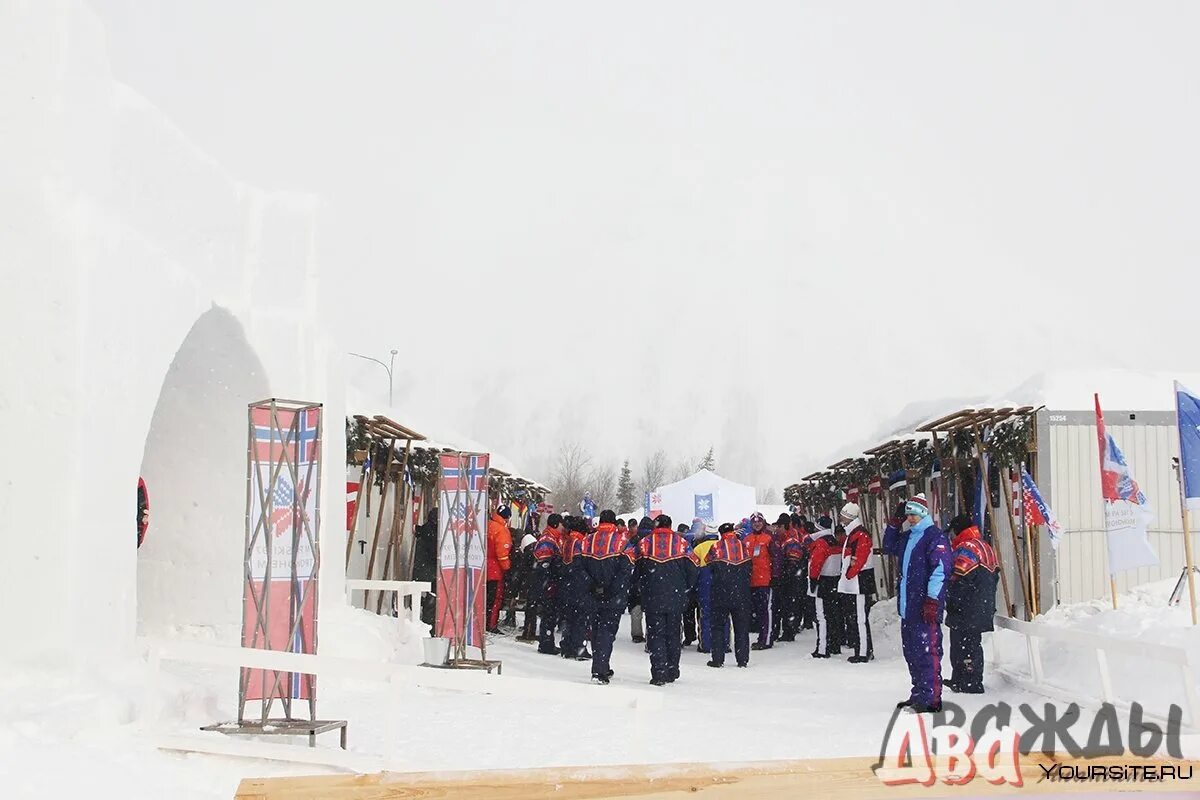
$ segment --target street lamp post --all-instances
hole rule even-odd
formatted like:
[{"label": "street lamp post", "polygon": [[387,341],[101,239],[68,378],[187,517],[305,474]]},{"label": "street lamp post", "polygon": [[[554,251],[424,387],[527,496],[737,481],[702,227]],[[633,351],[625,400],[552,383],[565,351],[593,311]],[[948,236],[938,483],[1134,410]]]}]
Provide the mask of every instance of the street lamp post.
[{"label": "street lamp post", "polygon": [[391,349],[389,363],[386,364],[380,360],[372,357],[352,352],[348,353],[349,355],[376,363],[383,367],[387,373],[389,382],[389,387],[388,402],[390,408],[393,402],[393,380],[394,360],[399,350]]}]

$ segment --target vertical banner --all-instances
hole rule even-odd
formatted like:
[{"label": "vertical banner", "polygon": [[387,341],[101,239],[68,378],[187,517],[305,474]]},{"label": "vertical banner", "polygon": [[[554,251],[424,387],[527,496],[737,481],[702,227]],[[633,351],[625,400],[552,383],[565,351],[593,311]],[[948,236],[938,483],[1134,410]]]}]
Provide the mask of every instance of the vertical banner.
[{"label": "vertical banner", "polygon": [[439,532],[436,635],[451,639],[451,660],[465,659],[467,646],[484,649],[486,582],[485,558],[488,505],[488,472],[490,456],[486,454],[444,453],[439,455],[440,471],[438,483]]},{"label": "vertical banner", "polygon": [[[243,647],[312,654],[316,652],[316,616],[319,561],[321,446],[322,409],[320,405],[271,400],[249,405],[249,421],[247,527],[242,635]],[[291,699],[309,700],[309,718],[315,718],[315,675],[243,668],[239,688],[239,721],[243,720],[246,701],[263,700],[262,720],[269,718],[273,701],[282,700],[286,719],[292,719]]]},{"label": "vertical banner", "polygon": [[708,523],[714,522],[714,495],[710,493],[704,495],[694,494],[694,517]]},{"label": "vertical banner", "polygon": [[1102,494],[1105,514],[1110,574],[1158,564],[1158,558],[1149,541],[1147,527],[1153,516],[1145,496],[1134,479],[1122,453],[1111,434],[1107,432],[1097,394],[1094,399],[1097,424]]},{"label": "vertical banner", "polygon": [[662,506],[662,497],[660,493],[653,491],[647,493],[647,514],[651,519],[655,519],[663,513]]}]

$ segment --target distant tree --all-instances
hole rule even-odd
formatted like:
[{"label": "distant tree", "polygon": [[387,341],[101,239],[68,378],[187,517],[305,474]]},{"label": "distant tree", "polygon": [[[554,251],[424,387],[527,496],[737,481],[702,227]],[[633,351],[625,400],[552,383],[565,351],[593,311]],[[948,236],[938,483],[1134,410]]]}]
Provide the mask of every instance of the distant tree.
[{"label": "distant tree", "polygon": [[640,506],[636,493],[636,487],[633,479],[629,460],[625,459],[621,468],[617,484],[617,504],[619,508],[615,509],[618,513],[633,510]]},{"label": "distant tree", "polygon": [[765,505],[776,505],[780,503],[779,495],[778,494],[774,487],[769,487],[765,490],[759,490],[758,495],[758,503]]},{"label": "distant tree", "polygon": [[596,505],[597,511],[608,509],[616,511],[613,505],[616,500],[618,476],[616,467],[611,465],[599,466],[589,472],[586,481],[586,490],[591,492],[592,498]]},{"label": "distant tree", "polygon": [[578,442],[570,442],[561,447],[554,458],[551,474],[554,500],[559,509],[568,513],[578,513],[578,507],[585,492],[593,489],[587,485],[590,477],[589,468],[592,458],[589,452]]},{"label": "distant tree", "polygon": [[671,482],[681,481],[691,475],[696,471],[693,465],[697,462],[693,459],[684,457],[676,464],[671,473]]},{"label": "distant tree", "polygon": [[706,470],[714,472],[716,471],[716,462],[714,449],[711,445],[704,457],[697,466],[697,470]]},{"label": "distant tree", "polygon": [[641,477],[641,485],[642,493],[656,489],[664,484],[668,467],[667,454],[661,449],[654,452],[645,462]]}]

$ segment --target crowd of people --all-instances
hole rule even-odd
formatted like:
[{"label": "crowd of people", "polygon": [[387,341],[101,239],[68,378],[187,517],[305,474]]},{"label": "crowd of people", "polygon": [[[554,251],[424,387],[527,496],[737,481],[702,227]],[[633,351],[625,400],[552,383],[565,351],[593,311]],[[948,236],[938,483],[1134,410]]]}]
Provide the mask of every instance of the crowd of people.
[{"label": "crowd of people", "polygon": [[908,699],[899,704],[919,713],[941,709],[942,623],[950,626],[953,675],[944,685],[966,694],[983,692],[982,632],[991,629],[998,572],[995,553],[967,516],[956,517],[949,526],[953,539],[935,525],[923,494],[897,504],[877,552],[856,503],[844,503],[836,519],[783,513],[772,525],[760,514],[713,529],[699,520],[676,526],[668,515],[622,520],[611,510],[600,511],[596,525],[587,517],[550,514],[541,532],[527,531],[514,549],[507,508],[496,509],[487,528],[488,631],[500,634],[501,613],[507,608],[504,624],[515,629],[519,601],[524,600],[525,616],[517,640],[537,643],[538,653],[591,663],[592,681],[606,685],[614,675],[609,661],[623,615],[630,614],[630,637],[649,653],[651,684],[659,686],[678,680],[681,648],[693,646],[710,656],[707,666],[722,669],[729,653],[738,667],[749,667],[752,653],[796,640],[798,632],[815,629],[814,659],[844,656],[849,663],[864,664],[874,659],[870,614],[877,592],[875,565],[879,553],[895,557],[902,647],[913,685]]}]

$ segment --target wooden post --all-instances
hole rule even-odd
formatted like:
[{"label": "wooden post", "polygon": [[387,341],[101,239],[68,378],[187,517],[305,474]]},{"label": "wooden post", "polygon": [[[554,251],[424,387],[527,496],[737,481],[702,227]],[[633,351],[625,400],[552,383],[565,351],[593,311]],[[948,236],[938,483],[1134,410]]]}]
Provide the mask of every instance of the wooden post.
[{"label": "wooden post", "polygon": [[1181,506],[1181,514],[1184,539],[1185,559],[1185,567],[1187,575],[1192,622],[1193,625],[1197,625],[1197,607],[1195,587],[1193,548],[1192,547],[1190,528],[1190,514],[1187,504],[1183,483],[1183,466],[1181,461],[1176,468],[1177,481]]},{"label": "wooden post", "polygon": [[[982,476],[981,485],[985,500],[987,517],[991,521],[993,532],[996,526],[994,510],[991,502],[988,477],[983,458],[983,447],[978,427],[974,424],[972,427],[976,444],[976,454],[977,464]],[[1000,547],[994,548],[1000,572],[1001,584],[1005,601],[1005,605],[1010,617],[1015,617],[1015,607],[1012,603]]]},{"label": "wooden post", "polygon": [[[1017,539],[1016,528],[1017,522],[1014,517],[1011,495],[1011,484],[1012,478],[1011,467],[1005,467],[1008,486],[1001,493],[1005,501],[1006,510],[1008,514],[1008,524],[1014,549],[1014,556],[1017,561],[1016,567],[1020,581],[1025,603],[1026,619],[1032,619],[1032,604],[1029,593],[1027,581],[1025,580],[1024,563]],[[1025,553],[1028,555],[1028,548]]]},{"label": "wooden post", "polygon": [[[382,575],[383,579],[392,579],[398,563],[401,543],[399,537],[407,507],[407,484],[402,474],[407,465],[412,442],[409,438],[400,460],[397,471],[398,476],[394,483],[393,514],[386,552]],[[384,593],[378,592],[376,614],[381,613]],[[401,598],[397,597],[398,603]]]},{"label": "wooden post", "polygon": [[368,458],[364,461],[360,476],[359,489],[355,504],[355,513],[351,520],[350,527],[347,536],[347,540],[345,558],[346,567],[348,568],[352,552],[352,546],[354,541],[360,508],[365,493],[369,497],[368,468],[368,464],[371,460],[368,454]]},{"label": "wooden post", "polygon": [[1110,574],[1110,582],[1112,605],[1114,610],[1118,609],[1117,596],[1117,589],[1115,581],[1115,577]]},{"label": "wooden post", "polygon": [[[383,518],[383,512],[390,474],[390,466],[395,444],[395,439],[389,439],[387,443],[387,453],[385,457],[382,472],[383,479],[381,487],[379,508],[377,510],[376,524],[371,544],[371,548],[366,577],[369,580],[374,578],[374,569]],[[364,609],[369,608],[369,590],[364,590]]]}]

